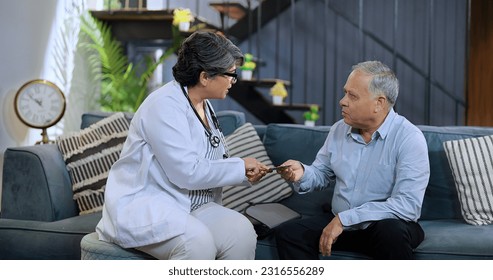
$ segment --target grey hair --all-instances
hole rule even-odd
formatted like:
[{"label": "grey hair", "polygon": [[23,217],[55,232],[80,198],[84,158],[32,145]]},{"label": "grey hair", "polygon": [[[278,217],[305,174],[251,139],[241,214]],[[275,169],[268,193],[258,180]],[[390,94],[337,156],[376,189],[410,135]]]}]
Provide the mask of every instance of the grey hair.
[{"label": "grey hair", "polygon": [[224,36],[214,32],[202,31],[196,31],[187,38],[183,42],[178,53],[178,57],[177,62],[172,69],[175,80],[184,86],[194,86],[198,83],[200,74],[203,70],[210,78],[225,72],[235,65],[240,66],[243,62],[243,55],[239,48]]},{"label": "grey hair", "polygon": [[387,66],[379,61],[367,61],[356,64],[352,68],[352,70],[358,70],[363,72],[372,76],[368,89],[373,96],[376,97],[383,94],[387,99],[389,103],[389,108],[393,107],[397,99],[399,91],[399,82],[393,71]]}]

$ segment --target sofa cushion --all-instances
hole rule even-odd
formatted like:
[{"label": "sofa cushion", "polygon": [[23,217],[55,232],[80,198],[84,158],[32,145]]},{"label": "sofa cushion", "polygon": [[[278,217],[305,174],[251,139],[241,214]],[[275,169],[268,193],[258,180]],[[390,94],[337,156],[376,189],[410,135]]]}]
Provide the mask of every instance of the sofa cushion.
[{"label": "sofa cushion", "polygon": [[[227,186],[223,188],[223,204],[224,206],[243,213],[246,207],[252,204],[271,202],[276,202],[288,197],[292,194],[292,189],[286,181],[276,172],[272,172],[267,174],[257,183],[250,187]],[[230,156],[243,158],[248,157],[253,157],[267,166],[272,166],[272,162],[268,156],[264,146],[251,123],[245,123],[226,138]]]},{"label": "sofa cushion", "polygon": [[104,202],[104,191],[108,174],[113,163],[118,159],[125,140],[128,134],[129,124],[123,113],[116,113],[103,119],[80,131],[60,136],[56,139],[56,143],[62,154],[71,179],[74,195],[73,197],[77,202],[79,209],[79,214],[87,214],[101,210]]},{"label": "sofa cushion", "polygon": [[493,136],[484,136],[486,137],[471,138],[467,139],[444,142],[444,148],[450,164],[458,193],[461,206],[462,215],[466,222],[473,225],[485,225],[493,223]]},{"label": "sofa cushion", "polygon": [[493,225],[489,225],[480,227],[471,225],[456,219],[443,219],[445,220],[421,221],[419,222],[425,233],[425,239],[415,250],[415,255],[417,259],[475,259],[486,258],[491,259],[493,256]]},{"label": "sofa cushion", "polygon": [[315,158],[318,151],[324,143],[330,129],[330,126],[323,126],[309,127],[297,124],[268,124],[264,136],[264,145],[274,165],[279,165],[289,159],[295,159],[307,164],[311,164]]},{"label": "sofa cushion", "polygon": [[493,128],[453,126],[445,126],[441,127],[435,126],[424,126],[419,126],[422,131],[427,142],[430,164],[430,178],[423,203],[421,219],[463,219],[461,213],[459,200],[452,172],[449,165],[447,157],[445,153],[443,143],[447,141],[464,139],[475,137],[480,137],[493,134]]}]

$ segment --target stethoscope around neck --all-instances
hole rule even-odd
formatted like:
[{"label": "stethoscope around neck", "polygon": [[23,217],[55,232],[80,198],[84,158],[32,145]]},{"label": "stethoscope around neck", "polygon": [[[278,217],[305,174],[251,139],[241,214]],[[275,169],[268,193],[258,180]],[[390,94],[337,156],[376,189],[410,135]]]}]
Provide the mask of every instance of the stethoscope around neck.
[{"label": "stethoscope around neck", "polygon": [[[183,85],[180,84],[183,93],[187,99],[193,111],[205,130],[205,133],[208,138],[209,142],[213,148],[217,148],[220,144],[221,140],[218,136],[213,134],[211,130],[204,122],[199,115],[192,102]],[[209,103],[206,99],[205,102],[209,111],[211,117],[215,128],[219,130],[221,137],[222,135],[222,130],[220,126],[216,116]],[[223,158],[228,158],[229,156],[227,152],[223,155]],[[226,144],[223,138],[225,150],[226,148]]]}]

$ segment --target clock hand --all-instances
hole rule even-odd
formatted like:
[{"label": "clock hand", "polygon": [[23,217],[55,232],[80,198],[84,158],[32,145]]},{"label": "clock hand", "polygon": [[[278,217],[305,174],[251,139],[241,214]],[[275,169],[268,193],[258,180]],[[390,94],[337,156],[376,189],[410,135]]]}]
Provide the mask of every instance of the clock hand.
[{"label": "clock hand", "polygon": [[40,106],[42,106],[42,101],[33,97],[32,94],[28,94],[29,98],[34,101]]}]

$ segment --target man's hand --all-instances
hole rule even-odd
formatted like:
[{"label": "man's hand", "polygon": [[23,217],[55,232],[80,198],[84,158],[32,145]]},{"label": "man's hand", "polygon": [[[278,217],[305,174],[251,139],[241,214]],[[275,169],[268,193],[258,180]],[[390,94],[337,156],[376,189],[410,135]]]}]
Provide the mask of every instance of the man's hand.
[{"label": "man's hand", "polygon": [[343,226],[338,216],[336,215],[328,225],[324,228],[321,236],[319,242],[319,249],[322,255],[325,256],[331,256],[332,246],[336,241],[339,236],[343,231]]},{"label": "man's hand", "polygon": [[289,166],[288,168],[280,170],[276,172],[281,175],[281,177],[288,181],[294,182],[300,180],[304,173],[304,169],[300,162],[298,161],[292,160],[288,160],[281,165],[282,166]]}]

